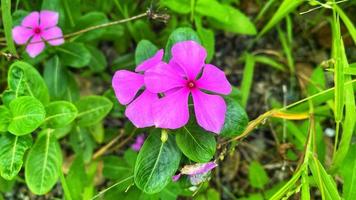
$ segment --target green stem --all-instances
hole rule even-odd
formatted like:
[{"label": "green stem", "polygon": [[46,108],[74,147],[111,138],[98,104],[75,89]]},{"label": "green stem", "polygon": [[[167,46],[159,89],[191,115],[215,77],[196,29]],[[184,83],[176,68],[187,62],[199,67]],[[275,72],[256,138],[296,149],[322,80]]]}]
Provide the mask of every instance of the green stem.
[{"label": "green stem", "polygon": [[72,200],[71,194],[69,189],[64,175],[62,169],[59,169],[60,180],[62,185],[63,190],[65,197],[66,200]]},{"label": "green stem", "polygon": [[1,0],[1,4],[2,14],[3,23],[5,35],[7,46],[9,51],[16,56],[17,56],[17,54],[14,42],[12,36],[12,25],[11,6],[11,0]]}]

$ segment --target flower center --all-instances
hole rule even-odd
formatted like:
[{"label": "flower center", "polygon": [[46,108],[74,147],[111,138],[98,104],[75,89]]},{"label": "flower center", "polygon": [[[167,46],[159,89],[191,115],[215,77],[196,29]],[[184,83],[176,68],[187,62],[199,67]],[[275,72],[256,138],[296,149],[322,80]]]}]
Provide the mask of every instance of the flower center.
[{"label": "flower center", "polygon": [[35,30],[33,30],[35,34],[40,34],[41,32],[41,28],[37,27],[35,28],[33,29]]},{"label": "flower center", "polygon": [[188,81],[187,83],[187,87],[190,89],[192,89],[196,87],[195,82],[193,81]]}]

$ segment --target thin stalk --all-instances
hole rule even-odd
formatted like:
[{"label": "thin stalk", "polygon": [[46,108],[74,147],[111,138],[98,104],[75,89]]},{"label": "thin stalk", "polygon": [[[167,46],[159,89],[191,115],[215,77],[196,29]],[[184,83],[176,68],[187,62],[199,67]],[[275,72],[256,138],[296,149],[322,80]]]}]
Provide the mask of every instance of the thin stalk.
[{"label": "thin stalk", "polygon": [[17,56],[17,54],[14,42],[12,36],[12,25],[11,6],[11,0],[1,0],[2,19],[5,35],[6,42],[9,52],[14,55]]}]

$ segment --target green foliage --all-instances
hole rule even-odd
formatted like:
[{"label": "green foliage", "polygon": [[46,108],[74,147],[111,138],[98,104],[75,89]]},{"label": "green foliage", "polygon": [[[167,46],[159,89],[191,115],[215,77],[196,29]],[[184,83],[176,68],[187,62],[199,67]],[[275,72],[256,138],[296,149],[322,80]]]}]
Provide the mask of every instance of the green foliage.
[{"label": "green foliage", "polygon": [[9,108],[11,112],[12,116],[11,122],[8,127],[8,131],[18,136],[29,134],[39,127],[43,122],[45,118],[46,114],[45,108],[40,101],[35,98],[29,96],[20,97],[15,99],[10,103]]},{"label": "green foliage", "polygon": [[354,198],[356,194],[356,187],[355,183],[356,179],[356,161],[355,157],[356,153],[356,146],[354,143],[350,148],[346,157],[344,160],[342,165],[340,169],[340,172],[344,180],[343,187],[343,198],[346,200],[350,200]]},{"label": "green foliage", "polygon": [[266,184],[267,184],[269,180],[268,176],[266,172],[261,164],[255,161],[252,161],[254,162],[250,163],[248,173],[249,181],[251,185],[252,186],[256,188],[263,189]]},{"label": "green foliage", "polygon": [[201,128],[195,123],[191,123],[179,129],[176,133],[176,142],[178,146],[185,156],[187,156],[189,159],[199,163],[203,163],[208,162],[212,159],[215,153],[216,149],[216,141],[213,133],[208,133]]},{"label": "green foliage", "polygon": [[166,185],[170,182],[173,175],[177,171],[181,156],[181,154],[178,148],[175,143],[174,137],[169,134],[168,140],[164,142],[161,141],[160,136],[157,132],[153,132],[146,140],[143,146],[138,155],[134,171],[134,179],[137,187],[146,193],[151,194],[157,193],[163,190]]},{"label": "green foliage", "polygon": [[90,62],[91,56],[90,52],[83,43],[67,43],[59,47],[57,47],[58,55],[64,66],[67,66],[77,68],[82,68],[89,64]]},{"label": "green foliage", "polygon": [[112,108],[113,104],[110,100],[105,97],[97,96],[88,96],[84,98],[83,98],[77,102],[76,103],[77,108],[79,113],[78,112],[77,122],[79,126],[90,126],[95,124],[102,120],[110,111]]},{"label": "green foliage", "polygon": [[46,193],[50,191],[57,181],[60,173],[62,161],[62,156],[60,148],[58,143],[55,137],[52,133],[52,130],[48,129],[41,132],[34,145],[30,150],[25,164],[25,179],[28,186],[31,191],[35,194],[41,195]]},{"label": "green foliage", "polygon": [[0,106],[0,117],[1,115],[0,122],[0,132],[6,132],[8,128],[9,123],[10,123],[12,118],[11,115],[10,111],[7,107],[3,106]]},{"label": "green foliage", "polygon": [[135,64],[138,65],[149,58],[150,58],[153,56],[154,56],[158,49],[156,46],[149,41],[147,40],[141,40],[137,45],[135,52]]},{"label": "green foliage", "polygon": [[54,101],[56,102],[52,102],[46,106],[46,124],[47,122],[49,128],[62,128],[70,124],[76,117],[78,113],[77,109],[72,103],[64,101]]},{"label": "green foliage", "polygon": [[47,61],[44,66],[45,67],[44,72],[44,79],[48,87],[49,92],[51,99],[52,100],[56,100],[61,99],[64,95],[67,89],[68,85],[68,73],[65,68],[61,65],[61,62],[58,56],[54,56]]},{"label": "green foliage", "polygon": [[0,171],[1,175],[4,179],[11,180],[15,178],[19,172],[22,166],[23,162],[23,158],[25,153],[27,149],[31,147],[32,143],[32,138],[30,135],[20,136],[15,136],[11,134],[8,133],[3,135],[0,138]]}]

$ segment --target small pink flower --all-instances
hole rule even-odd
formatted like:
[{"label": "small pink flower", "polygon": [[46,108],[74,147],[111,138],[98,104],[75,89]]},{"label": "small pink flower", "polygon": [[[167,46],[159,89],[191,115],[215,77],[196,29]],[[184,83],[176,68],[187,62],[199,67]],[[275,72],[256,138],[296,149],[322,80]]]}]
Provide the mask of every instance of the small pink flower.
[{"label": "small pink flower", "polygon": [[154,123],[156,127],[174,129],[184,126],[189,121],[189,112],[188,103],[189,95],[192,94],[196,119],[199,125],[205,129],[216,133],[220,132],[224,124],[226,109],[226,104],[223,98],[218,95],[205,93],[205,91],[225,95],[229,94],[232,89],[223,71],[211,64],[205,64],[206,54],[206,50],[199,44],[193,41],[183,41],[175,44],[172,48],[172,58],[169,64],[162,62],[149,69],[145,73],[144,81],[148,91],[155,93],[165,93],[164,97],[156,101],[153,105],[152,110],[154,118]]},{"label": "small pink flower", "polygon": [[210,162],[206,163],[198,163],[191,165],[185,165],[180,171],[180,173],[172,177],[173,182],[174,181],[178,181],[180,179],[181,175],[188,175],[191,181],[194,185],[198,185],[194,183],[197,183],[198,182],[203,178],[213,169],[218,166],[217,165],[215,162]]},{"label": "small pink flower", "polygon": [[131,148],[135,151],[137,152],[140,151],[141,148],[145,140],[145,135],[143,134],[139,135],[136,137],[135,143],[131,145]]},{"label": "small pink flower", "polygon": [[112,86],[114,89],[117,98],[119,102],[124,105],[128,105],[125,112],[126,117],[133,123],[136,127],[141,128],[152,126],[154,125],[154,121],[152,113],[152,109],[151,105],[158,99],[158,94],[145,90],[137,97],[136,97],[139,91],[144,88],[144,76],[143,72],[161,62],[163,55],[163,50],[159,50],[153,57],[148,59],[137,66],[135,71],[142,73],[137,73],[126,70],[118,70],[115,74],[112,80]]},{"label": "small pink flower", "polygon": [[57,25],[58,21],[58,13],[52,11],[45,10],[38,12],[32,12],[24,18],[20,26],[17,26],[12,29],[12,34],[15,42],[21,45],[25,44],[29,42],[26,48],[26,50],[31,57],[35,57],[42,52],[45,46],[45,41],[54,46],[60,45],[64,43],[62,31]]}]

